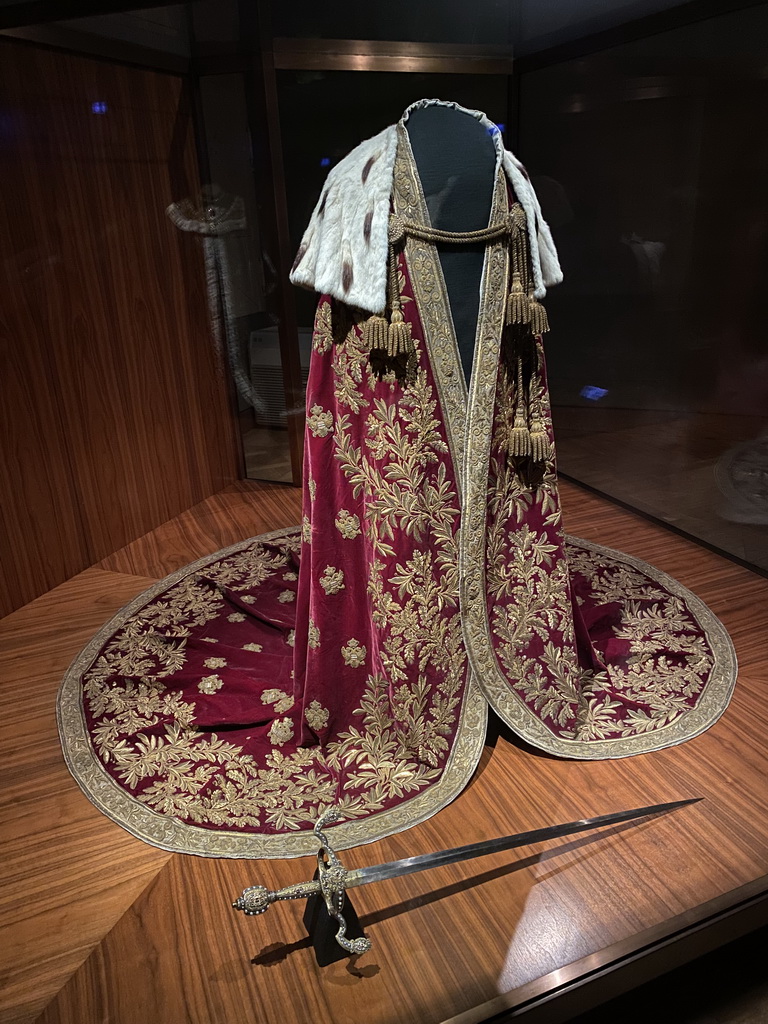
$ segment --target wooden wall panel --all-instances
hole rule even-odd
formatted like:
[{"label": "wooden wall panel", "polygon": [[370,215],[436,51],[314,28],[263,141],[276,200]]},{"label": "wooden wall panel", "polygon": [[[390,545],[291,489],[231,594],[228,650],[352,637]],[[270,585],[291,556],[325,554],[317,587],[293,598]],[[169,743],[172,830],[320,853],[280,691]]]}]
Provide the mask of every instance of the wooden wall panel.
[{"label": "wooden wall panel", "polygon": [[223,365],[210,331],[200,239],[178,231],[164,213],[170,202],[197,193],[198,185],[189,94],[180,78],[49,51],[5,39],[0,42],[3,93],[11,124],[3,123],[2,173],[18,187],[6,192],[1,259],[6,273],[2,305],[12,296],[11,311],[2,311],[4,363],[13,365],[15,378],[5,416],[10,432],[3,441],[2,480],[13,527],[8,579],[20,581],[4,595],[6,612],[112,552],[233,481],[237,475],[235,437]]},{"label": "wooden wall panel", "polygon": [[57,259],[41,232],[37,218],[46,181],[29,175],[36,131],[18,93],[7,88],[11,64],[4,59],[15,49],[0,43],[0,86],[4,99],[0,123],[0,173],[4,201],[0,203],[0,565],[0,610],[11,611],[88,565],[88,552],[74,489],[51,366],[45,310],[46,295]]}]

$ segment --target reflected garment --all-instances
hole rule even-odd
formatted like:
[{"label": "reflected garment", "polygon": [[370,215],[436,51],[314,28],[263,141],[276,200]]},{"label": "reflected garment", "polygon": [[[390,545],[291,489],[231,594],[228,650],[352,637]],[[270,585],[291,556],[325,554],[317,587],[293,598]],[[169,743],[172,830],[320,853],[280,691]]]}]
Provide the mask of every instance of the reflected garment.
[{"label": "reflected garment", "polygon": [[[502,234],[487,243],[474,362],[469,388],[465,384],[436,246],[408,233],[395,249],[397,300],[412,337],[406,355],[371,348],[370,311],[326,293],[318,303],[308,390],[302,526],[245,542],[186,568],[140,597],[101,632],[71,668],[60,695],[60,725],[67,762],[92,800],[136,835],[167,849],[213,856],[296,856],[317,850],[311,828],[321,810],[334,803],[344,815],[333,831],[338,848],[376,840],[428,818],[467,785],[482,751],[489,705],[524,741],[549,754],[577,758],[614,758],[655,750],[693,737],[713,723],[726,707],[736,674],[732,645],[722,625],[696,597],[665,575],[636,559],[563,535],[541,337],[533,338],[521,377],[521,361],[506,322],[515,265],[511,237]],[[391,174],[391,212],[417,229],[430,224],[415,165],[401,122]],[[524,401],[535,410],[546,436],[543,459],[516,453],[512,440]],[[541,293],[557,266],[536,258],[528,209],[518,232],[526,240],[526,285]],[[499,160],[490,225],[509,223],[520,199]],[[336,247],[341,263],[337,293],[345,284],[343,247]],[[314,258],[311,238],[298,259]]]}]

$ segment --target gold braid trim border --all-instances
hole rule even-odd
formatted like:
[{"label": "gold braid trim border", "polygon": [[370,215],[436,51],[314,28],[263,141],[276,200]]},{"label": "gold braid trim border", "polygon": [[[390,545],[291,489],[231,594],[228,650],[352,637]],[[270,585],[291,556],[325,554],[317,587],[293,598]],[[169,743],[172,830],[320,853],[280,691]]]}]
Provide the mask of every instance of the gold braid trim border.
[{"label": "gold braid trim border", "polygon": [[[736,681],[737,664],[734,646],[724,626],[704,602],[666,573],[641,560],[598,544],[566,537],[566,541],[640,570],[680,598],[700,627],[713,653],[714,665],[696,708],[651,733],[611,740],[566,740],[554,737],[510,686],[498,663],[492,643],[485,584],[485,552],[487,521],[486,495],[496,385],[509,270],[507,247],[499,242],[486,248],[474,359],[468,395],[440,262],[434,245],[408,235],[405,252],[442,406],[461,501],[460,596],[464,637],[474,677],[494,710],[523,740],[548,753],[575,759],[613,759],[652,751],[684,742],[708,729],[725,711]],[[395,214],[429,226],[429,217],[406,130],[399,124],[399,143],[395,169]],[[491,224],[506,213],[506,183],[497,173]],[[572,626],[563,641],[576,652]]]},{"label": "gold braid trim border", "polygon": [[[465,421],[467,404],[467,389],[459,354],[451,312],[441,268],[435,245],[407,235],[405,247],[405,257],[425,336],[424,341],[440,401],[461,508],[463,504],[462,470],[464,458],[463,426]],[[429,216],[406,129],[401,122],[398,126],[398,148],[395,162],[393,195],[395,214],[411,221],[429,224]]]}]

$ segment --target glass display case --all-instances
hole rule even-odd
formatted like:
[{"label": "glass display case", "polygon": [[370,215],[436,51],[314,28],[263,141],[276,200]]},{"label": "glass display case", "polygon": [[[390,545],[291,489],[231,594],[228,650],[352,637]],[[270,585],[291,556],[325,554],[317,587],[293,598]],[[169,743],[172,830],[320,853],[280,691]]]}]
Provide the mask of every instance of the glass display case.
[{"label": "glass display case", "polygon": [[552,329],[547,345],[561,473],[763,571],[768,570],[768,350],[763,285],[768,269],[765,182],[768,148],[760,131],[768,103],[764,55],[768,4],[739,8],[648,2],[616,3],[440,5],[336,5],[216,4],[200,1],[6,29],[6,46],[33,45],[122,64],[129,75],[151,66],[187,83],[198,165],[196,182],[179,183],[166,216],[193,242],[203,265],[210,340],[225,371],[246,477],[300,483],[304,392],[308,369],[314,298],[287,284],[287,270],[326,175],[343,154],[390,122],[416,97],[435,95],[485,110],[529,168],[560,253],[566,281],[548,297]]}]

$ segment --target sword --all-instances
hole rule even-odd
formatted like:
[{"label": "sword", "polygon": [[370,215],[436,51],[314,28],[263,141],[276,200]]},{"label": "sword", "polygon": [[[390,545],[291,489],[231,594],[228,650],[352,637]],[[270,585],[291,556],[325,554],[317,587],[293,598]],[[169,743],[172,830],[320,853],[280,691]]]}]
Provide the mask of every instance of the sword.
[{"label": "sword", "polygon": [[345,891],[352,888],[536,843],[665,812],[697,802],[703,798],[693,798],[627,810],[574,821],[462,846],[352,870],[344,869],[323,828],[341,818],[340,809],[332,807],[321,816],[313,829],[321,847],[317,854],[318,876],[312,880],[298,883],[273,891],[259,884],[246,888],[232,906],[250,916],[263,914],[276,901],[306,899],[317,894],[323,897],[328,913],[339,923],[335,941],[349,954],[361,954],[371,949],[370,939],[363,937],[351,940],[346,938],[347,923],[343,915]]}]

